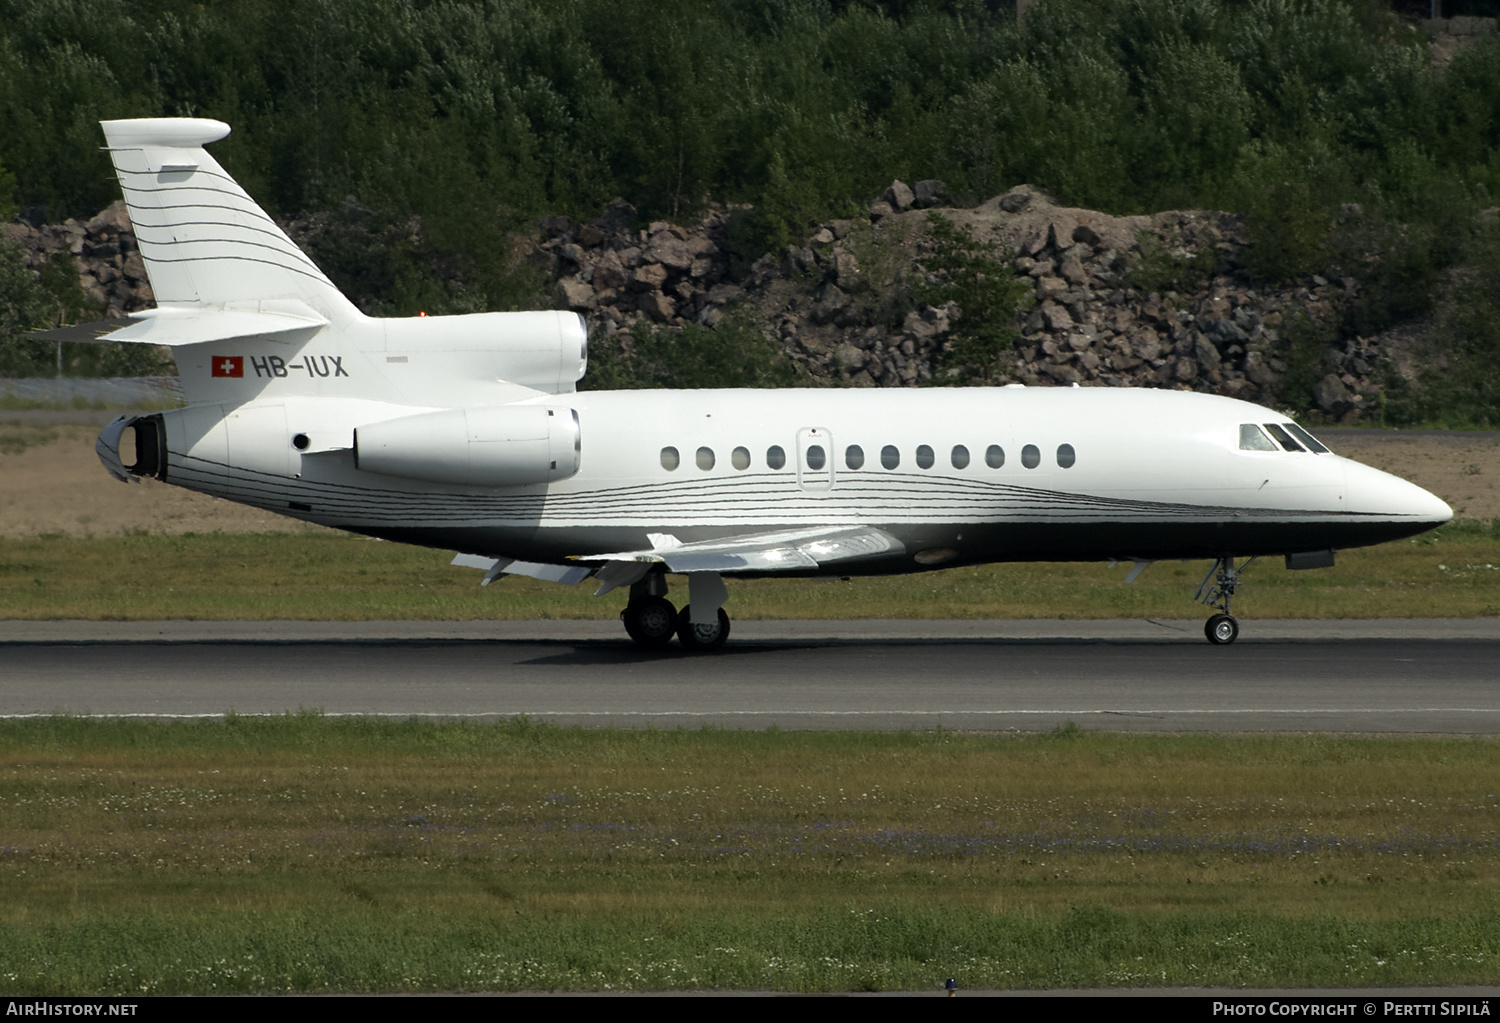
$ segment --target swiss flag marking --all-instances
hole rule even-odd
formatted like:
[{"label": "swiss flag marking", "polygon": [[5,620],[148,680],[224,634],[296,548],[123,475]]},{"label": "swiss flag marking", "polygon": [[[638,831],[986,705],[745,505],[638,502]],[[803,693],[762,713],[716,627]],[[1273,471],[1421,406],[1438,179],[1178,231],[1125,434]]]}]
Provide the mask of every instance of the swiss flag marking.
[{"label": "swiss flag marking", "polygon": [[211,377],[227,377],[242,378],[244,374],[244,356],[216,356],[212,362]]}]

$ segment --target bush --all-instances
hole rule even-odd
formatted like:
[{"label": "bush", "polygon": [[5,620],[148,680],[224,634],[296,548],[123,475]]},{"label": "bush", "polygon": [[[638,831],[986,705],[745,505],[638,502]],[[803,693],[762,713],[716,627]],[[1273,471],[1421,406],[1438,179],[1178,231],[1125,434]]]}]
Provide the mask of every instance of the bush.
[{"label": "bush", "polygon": [[1130,285],[1144,292],[1156,292],[1172,290],[1190,292],[1204,288],[1212,276],[1217,265],[1218,253],[1214,247],[1205,244],[1197,253],[1190,253],[1173,238],[1166,245],[1154,232],[1146,231],[1139,234],[1137,238],[1140,254],[1129,276]]},{"label": "bush", "polygon": [[1282,333],[1286,341],[1284,356],[1285,367],[1277,386],[1278,398],[1281,404],[1300,413],[1306,413],[1314,407],[1314,388],[1327,373],[1325,349],[1336,340],[1336,331],[1329,320],[1322,323],[1315,322],[1301,309],[1293,309],[1283,322]]},{"label": "bush", "polygon": [[49,342],[27,339],[22,336],[28,331],[46,327],[53,307],[36,276],[26,265],[20,247],[0,241],[0,376],[24,377],[42,374],[51,375],[55,361],[55,345]]},{"label": "bush", "polygon": [[953,302],[958,310],[949,333],[949,345],[940,375],[960,379],[967,384],[985,385],[994,383],[1002,368],[1002,357],[1010,350],[1017,335],[1011,325],[1030,290],[1017,280],[1005,256],[998,259],[994,245],[980,242],[972,233],[938,214],[928,216],[933,252],[921,258],[920,267],[928,274],[930,283],[919,290],[918,300],[937,307]]},{"label": "bush", "polygon": [[590,367],[580,387],[590,390],[656,388],[769,388],[794,386],[800,379],[794,367],[787,362],[778,345],[751,324],[731,317],[714,329],[693,323],[676,329],[654,325],[641,318],[634,323],[624,347],[608,341],[590,346]]},{"label": "bush", "polygon": [[1387,418],[1395,425],[1442,423],[1452,427],[1500,427],[1500,223],[1492,213],[1485,218],[1466,247],[1461,267],[1451,273],[1449,286],[1430,336],[1430,351],[1420,360],[1415,384],[1393,387],[1387,401]]}]

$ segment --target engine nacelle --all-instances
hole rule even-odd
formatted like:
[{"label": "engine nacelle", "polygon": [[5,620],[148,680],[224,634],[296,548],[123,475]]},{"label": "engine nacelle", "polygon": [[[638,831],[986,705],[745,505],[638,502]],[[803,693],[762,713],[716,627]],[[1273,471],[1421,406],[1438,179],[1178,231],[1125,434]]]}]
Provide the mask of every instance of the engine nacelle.
[{"label": "engine nacelle", "polygon": [[503,380],[550,393],[571,393],[587,368],[587,328],[580,314],[562,311],[534,311],[526,312],[498,312],[380,320],[386,360],[433,365],[435,371]]},{"label": "engine nacelle", "polygon": [[362,426],[354,430],[354,458],[357,469],[387,475],[465,486],[502,487],[554,482],[573,476],[579,469],[580,433],[577,413],[572,409],[533,405],[510,405],[454,409],[410,416]]}]

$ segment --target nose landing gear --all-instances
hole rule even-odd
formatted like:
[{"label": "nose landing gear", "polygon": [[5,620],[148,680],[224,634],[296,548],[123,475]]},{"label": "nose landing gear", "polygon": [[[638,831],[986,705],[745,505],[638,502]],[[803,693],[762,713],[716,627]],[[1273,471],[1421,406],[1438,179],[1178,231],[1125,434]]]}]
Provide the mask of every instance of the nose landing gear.
[{"label": "nose landing gear", "polygon": [[1210,617],[1205,625],[1205,637],[1214,645],[1226,645],[1234,642],[1239,634],[1239,625],[1230,612],[1231,602],[1241,574],[1256,559],[1252,556],[1236,569],[1233,555],[1224,555],[1214,562],[1199,588],[1195,599],[1221,612]]}]

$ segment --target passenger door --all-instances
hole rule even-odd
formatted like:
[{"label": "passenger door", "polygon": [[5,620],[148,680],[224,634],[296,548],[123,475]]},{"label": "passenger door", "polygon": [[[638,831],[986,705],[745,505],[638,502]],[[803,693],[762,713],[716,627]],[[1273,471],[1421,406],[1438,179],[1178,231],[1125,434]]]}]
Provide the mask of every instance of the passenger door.
[{"label": "passenger door", "polygon": [[834,482],[834,452],[830,432],[825,428],[802,428],[797,433],[798,475],[799,486],[806,492],[825,492],[832,489]]}]

